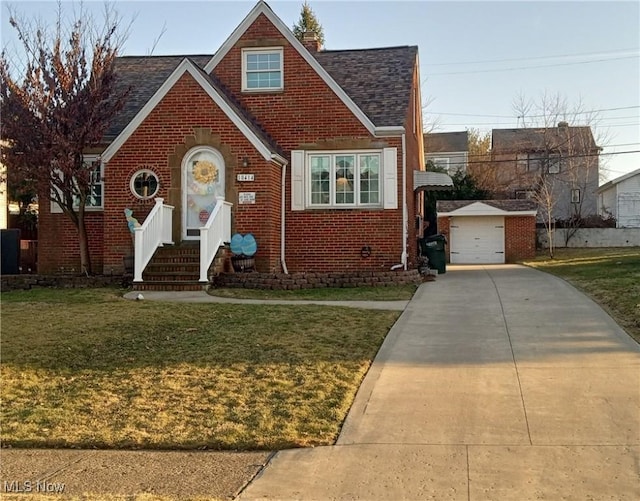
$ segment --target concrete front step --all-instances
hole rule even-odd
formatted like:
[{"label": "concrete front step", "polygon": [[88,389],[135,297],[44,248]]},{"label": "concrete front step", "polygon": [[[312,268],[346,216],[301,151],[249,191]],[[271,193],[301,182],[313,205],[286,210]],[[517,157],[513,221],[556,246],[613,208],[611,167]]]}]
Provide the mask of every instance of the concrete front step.
[{"label": "concrete front step", "polygon": [[[202,290],[208,287],[207,283],[199,282],[200,272],[200,250],[199,243],[183,242],[177,245],[158,247],[151,261],[143,272],[143,282],[133,284],[133,289],[141,291],[148,290],[170,291],[189,290]],[[225,263],[228,258],[228,250],[224,245],[218,252],[209,270],[214,275],[225,270]]]}]

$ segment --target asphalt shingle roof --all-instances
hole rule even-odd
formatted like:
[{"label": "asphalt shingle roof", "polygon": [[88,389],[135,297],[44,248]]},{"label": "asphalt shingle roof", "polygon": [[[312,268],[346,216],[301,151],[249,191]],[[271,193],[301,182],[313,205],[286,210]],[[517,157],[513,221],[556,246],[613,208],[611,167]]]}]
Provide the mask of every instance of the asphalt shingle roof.
[{"label": "asphalt shingle roof", "polygon": [[[398,126],[404,124],[410,102],[414,66],[418,47],[403,47],[318,52],[313,54],[317,60],[362,110],[376,126]],[[116,64],[119,86],[130,89],[124,108],[112,123],[104,137],[106,142],[110,142],[116,138],[143,107],[184,59],[189,58],[200,70],[211,60],[211,55],[127,56],[118,58]],[[251,114],[241,106],[238,100],[214,77],[206,75],[211,83],[264,143],[275,152],[281,153],[274,142]]]},{"label": "asphalt shingle roof", "polygon": [[181,55],[177,56],[127,56],[116,58],[116,68],[119,89],[130,89],[124,107],[111,124],[104,137],[105,141],[109,142],[115,139],[144,106],[182,61],[188,56],[198,67],[204,67],[212,56],[203,55],[187,56]]},{"label": "asphalt shingle roof", "polygon": [[330,51],[323,51],[312,54],[323,67],[376,126],[403,126],[410,103],[414,67],[418,50],[417,46],[401,46],[399,47]]},{"label": "asphalt shingle roof", "polygon": [[536,210],[537,206],[535,202],[531,200],[450,200],[444,200],[436,202],[438,212],[448,213],[478,202],[509,212],[518,211],[529,211]]},{"label": "asphalt shingle roof", "polygon": [[597,148],[590,127],[580,126],[576,127],[569,126],[565,127],[533,128],[507,129],[492,129],[492,148],[493,152],[536,151],[545,151],[551,149],[571,149],[575,151],[589,151]]}]

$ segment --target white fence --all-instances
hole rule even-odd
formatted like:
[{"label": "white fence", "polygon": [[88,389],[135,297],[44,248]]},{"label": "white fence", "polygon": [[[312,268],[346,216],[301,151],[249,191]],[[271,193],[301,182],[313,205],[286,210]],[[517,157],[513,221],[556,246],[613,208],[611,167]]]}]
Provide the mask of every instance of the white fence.
[{"label": "white fence", "polygon": [[[631,247],[640,246],[640,228],[583,228],[577,229],[566,244],[566,233],[573,230],[563,228],[554,229],[554,246],[558,248],[564,247],[575,248],[584,248],[591,247],[595,248],[604,247]],[[549,248],[547,234],[545,229],[537,229],[538,242],[542,248]]]},{"label": "white fence", "polygon": [[208,282],[207,272],[220,247],[231,239],[231,210],[232,204],[221,199],[219,199],[205,226],[200,228],[200,282]]},{"label": "white fence", "polygon": [[151,259],[156,249],[164,244],[172,244],[172,216],[173,206],[163,205],[163,198],[155,198],[155,205],[145,220],[142,226],[134,228],[134,242],[135,246],[134,259],[134,282],[143,282],[142,274],[145,268]]}]

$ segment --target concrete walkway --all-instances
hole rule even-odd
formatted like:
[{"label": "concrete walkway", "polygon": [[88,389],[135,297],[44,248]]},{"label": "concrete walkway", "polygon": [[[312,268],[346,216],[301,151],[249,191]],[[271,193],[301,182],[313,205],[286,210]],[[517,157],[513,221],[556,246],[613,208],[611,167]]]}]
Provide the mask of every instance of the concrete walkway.
[{"label": "concrete walkway", "polygon": [[452,267],[434,283],[424,284],[387,337],[359,391],[336,446],[278,452],[263,471],[241,494],[239,499],[318,500],[337,499],[396,500],[400,499],[471,500],[608,499],[640,500],[640,348],[598,305],[558,278],[527,268],[510,265],[486,267]]}]

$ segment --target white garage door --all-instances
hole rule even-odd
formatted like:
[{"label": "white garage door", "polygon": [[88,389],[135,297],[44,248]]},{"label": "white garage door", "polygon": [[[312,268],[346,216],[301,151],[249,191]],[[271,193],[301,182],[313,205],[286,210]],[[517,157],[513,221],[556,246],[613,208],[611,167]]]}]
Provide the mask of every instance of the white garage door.
[{"label": "white garage door", "polygon": [[471,216],[463,217],[451,217],[450,226],[450,260],[452,264],[492,264],[505,262],[504,245],[504,217],[498,216]]}]

